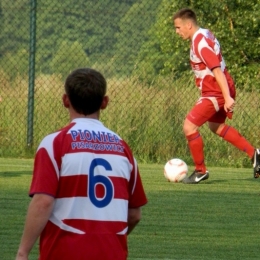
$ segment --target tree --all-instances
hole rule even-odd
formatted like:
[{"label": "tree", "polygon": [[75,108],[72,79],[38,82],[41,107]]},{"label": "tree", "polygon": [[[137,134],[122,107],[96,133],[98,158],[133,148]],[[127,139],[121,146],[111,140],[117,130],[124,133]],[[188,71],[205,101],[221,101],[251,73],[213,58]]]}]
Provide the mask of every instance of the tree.
[{"label": "tree", "polygon": [[145,0],[147,1],[138,2],[134,3],[128,11],[122,18],[119,25],[119,32],[115,36],[117,40],[115,48],[116,49],[115,56],[115,71],[119,73],[119,75],[130,75],[134,69],[135,64],[136,66],[137,55],[143,43],[148,41],[149,37],[148,33],[151,27],[155,21],[156,16],[157,8],[161,0],[156,0],[152,1]]},{"label": "tree", "polygon": [[25,76],[28,74],[29,58],[29,54],[27,50],[25,49],[21,49],[14,53],[7,53],[1,58],[0,63],[1,68],[5,71],[6,75],[8,76],[10,81],[14,80],[18,75]]},{"label": "tree", "polygon": [[86,54],[84,51],[83,46],[79,42],[75,42],[71,44],[67,41],[63,41],[59,47],[56,53],[51,62],[51,67],[52,73],[56,73],[60,74],[64,77],[66,77],[70,71],[74,70],[76,68],[84,67],[88,67],[89,65],[89,59],[88,59]]},{"label": "tree", "polygon": [[0,36],[0,55],[3,56],[8,53],[16,53],[20,49],[27,49],[29,42],[29,32],[30,20],[29,9],[30,11],[28,0],[18,0],[10,2],[2,0],[0,3],[0,21],[1,25]]},{"label": "tree", "polygon": [[102,62],[108,61],[114,54],[114,46],[116,42],[115,34],[119,28],[119,22],[122,16],[126,13],[133,1],[127,1],[105,0],[100,1],[92,0],[87,1],[83,0],[66,0],[62,1],[52,0],[38,0],[37,33],[37,49],[39,54],[41,67],[40,70],[46,73],[50,73],[48,64],[55,54],[55,51],[62,41],[66,41],[71,44],[76,41],[81,44],[91,63]]},{"label": "tree", "polygon": [[[155,68],[152,73],[154,77],[159,74],[179,76],[184,72],[189,70],[188,60],[189,44],[178,37],[174,32],[172,15],[181,8],[185,7],[189,7],[195,10],[198,16],[200,25],[212,30],[221,43],[228,68],[235,79],[239,87],[250,89],[258,84],[259,80],[260,42],[260,31],[259,8],[260,0],[245,1],[239,0],[218,0],[206,1],[202,0],[192,1],[176,1],[173,3],[169,0],[162,0],[156,20],[156,22],[150,31],[149,45],[146,41],[139,55],[139,65],[142,69],[144,77],[147,75],[151,78],[151,67]],[[145,60],[149,60],[154,64],[147,67],[143,65]],[[153,53],[152,57],[160,57],[152,60],[149,56]]]},{"label": "tree", "polygon": [[138,75],[140,79],[146,80],[149,84],[156,77],[159,75],[170,75],[173,77],[177,77],[189,68],[187,58],[189,46],[186,47],[184,43],[178,39],[174,32],[172,20],[172,16],[175,10],[177,10],[182,3],[176,2],[172,4],[170,0],[162,0],[157,10],[156,20],[149,32],[149,37],[148,41],[143,44],[138,55],[136,68],[134,73]]}]

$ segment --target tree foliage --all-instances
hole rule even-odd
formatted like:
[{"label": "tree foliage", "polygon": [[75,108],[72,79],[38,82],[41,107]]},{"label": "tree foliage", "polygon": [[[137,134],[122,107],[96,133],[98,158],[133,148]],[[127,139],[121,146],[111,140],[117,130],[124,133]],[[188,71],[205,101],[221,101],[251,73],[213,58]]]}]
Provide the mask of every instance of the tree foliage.
[{"label": "tree foliage", "polygon": [[[188,64],[189,60],[189,43],[185,42],[177,36],[174,32],[172,17],[175,12],[184,7],[191,7],[197,14],[201,27],[208,28],[212,30],[222,45],[223,53],[229,70],[235,79],[238,86],[252,88],[258,84],[259,89],[260,65],[260,36],[259,0],[246,1],[234,0],[220,0],[205,1],[201,0],[191,1],[176,1],[173,3],[169,0],[163,0],[159,8],[160,10],[157,15],[156,22],[150,32],[149,45],[147,42],[145,47],[141,51],[139,64],[143,67],[144,59],[149,60],[145,63],[154,63],[153,77],[159,74],[167,75],[171,74],[175,77],[190,69]],[[153,54],[153,57],[158,57],[154,60],[146,55],[150,50]],[[151,76],[150,65],[147,69],[147,75]]]},{"label": "tree foliage", "polygon": [[25,49],[19,49],[18,51],[14,53],[8,52],[0,61],[0,65],[3,70],[4,70],[10,81],[14,80],[18,75],[24,76],[25,77],[28,73],[28,68],[29,64],[28,59],[28,51]]},{"label": "tree foliage", "polygon": [[[37,0],[36,71],[43,73],[61,73],[58,61],[65,58],[69,61],[69,55],[74,56],[72,64],[77,65],[83,64],[96,65],[104,68],[104,72],[109,71],[109,76],[128,76],[132,74],[136,75],[141,79],[151,82],[159,75],[164,75],[168,77],[177,78],[190,71],[189,62],[189,43],[182,40],[174,31],[172,17],[177,10],[184,7],[190,7],[196,11],[201,27],[210,28],[220,41],[228,68],[235,79],[239,87],[252,89],[259,85],[260,71],[259,65],[260,59],[260,21],[259,12],[260,0],[245,1],[241,0],[213,0],[209,1],[199,0],[156,0],[152,1],[146,0],[104,0],[100,1],[92,0],[87,1],[83,0]],[[2,60],[1,65],[9,58],[13,60],[20,55],[29,55],[28,51],[30,38],[30,0],[16,0],[11,2],[6,0],[0,0],[0,56]],[[78,60],[74,59],[80,52]],[[19,70],[23,66],[16,66]],[[65,43],[66,47],[60,48]]]},{"label": "tree foliage", "polygon": [[[127,11],[132,3],[132,1],[117,1],[105,0],[99,1],[91,0],[87,1],[83,0],[66,0],[62,1],[44,0],[38,0],[38,7],[38,18],[37,43],[39,42],[38,48],[41,49],[42,64],[48,64],[48,61],[52,59],[59,47],[61,42],[65,41],[69,43],[79,42],[82,46],[87,55],[92,62],[102,61],[107,60],[113,56],[114,52],[114,46],[116,42],[115,34],[119,28],[119,22],[121,18]],[[48,65],[42,69],[48,73]]]},{"label": "tree foliage", "polygon": [[68,72],[73,70],[76,68],[84,67],[88,67],[89,65],[89,60],[85,52],[84,51],[82,44],[78,42],[70,43],[66,41],[63,41],[60,45],[52,60],[50,64],[51,70],[62,75],[63,79],[67,76]]},{"label": "tree foliage", "polygon": [[29,4],[28,0],[18,0],[10,2],[5,0],[0,0],[0,23],[1,21],[0,30],[0,44],[1,42],[0,51],[0,57],[7,53],[15,53],[21,49],[26,49],[29,43],[29,33],[30,21]]},{"label": "tree foliage", "polygon": [[130,75],[134,69],[137,61],[137,55],[143,43],[147,42],[149,38],[148,33],[155,20],[158,6],[162,0],[154,0],[148,4],[147,1],[138,2],[134,3],[128,11],[122,18],[119,25],[119,32],[115,35],[117,40],[115,48],[115,70],[121,75]]}]

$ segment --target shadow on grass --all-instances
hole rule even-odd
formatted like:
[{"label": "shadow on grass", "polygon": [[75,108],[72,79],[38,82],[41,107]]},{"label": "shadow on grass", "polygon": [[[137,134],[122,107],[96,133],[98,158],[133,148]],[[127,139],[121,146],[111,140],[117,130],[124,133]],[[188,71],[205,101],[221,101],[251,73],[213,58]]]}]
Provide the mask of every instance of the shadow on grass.
[{"label": "shadow on grass", "polygon": [[32,171],[13,171],[7,172],[9,171],[2,171],[4,172],[0,172],[0,177],[6,178],[17,177],[24,175],[32,175]]},{"label": "shadow on grass", "polygon": [[[229,178],[225,179],[216,179],[210,178],[212,179],[209,179],[205,181],[201,181],[200,183],[196,184],[184,184],[187,185],[208,185],[224,183],[229,183],[230,181],[230,179]],[[258,181],[260,182],[260,177],[259,179],[251,177],[252,176],[247,176],[239,179],[241,182],[244,181],[254,183]],[[235,178],[234,177],[234,181],[238,180]]]},{"label": "shadow on grass", "polygon": [[209,185],[222,183],[226,183],[230,181],[229,180],[221,179],[209,179],[211,180],[202,181],[198,183],[193,184],[181,183],[183,182],[177,183],[172,184],[174,185],[178,185],[193,186]]},{"label": "shadow on grass", "polygon": [[[219,179],[219,180],[214,179],[216,180],[211,180],[203,181],[197,184],[194,185],[209,185],[219,183],[225,183],[229,181],[227,180],[220,179],[222,180]],[[193,184],[188,184],[191,185]]]}]

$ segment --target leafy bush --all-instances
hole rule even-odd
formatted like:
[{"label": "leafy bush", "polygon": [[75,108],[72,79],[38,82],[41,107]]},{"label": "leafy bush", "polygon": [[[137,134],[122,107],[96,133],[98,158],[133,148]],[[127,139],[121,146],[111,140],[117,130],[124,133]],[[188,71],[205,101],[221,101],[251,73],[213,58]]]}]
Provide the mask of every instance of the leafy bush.
[{"label": "leafy bush", "polygon": [[84,52],[82,44],[76,41],[77,42],[70,43],[66,41],[63,41],[60,45],[50,64],[52,72],[53,73],[62,75],[62,77],[66,77],[68,73],[76,68],[84,67],[88,67],[89,65],[89,60],[85,52]]}]

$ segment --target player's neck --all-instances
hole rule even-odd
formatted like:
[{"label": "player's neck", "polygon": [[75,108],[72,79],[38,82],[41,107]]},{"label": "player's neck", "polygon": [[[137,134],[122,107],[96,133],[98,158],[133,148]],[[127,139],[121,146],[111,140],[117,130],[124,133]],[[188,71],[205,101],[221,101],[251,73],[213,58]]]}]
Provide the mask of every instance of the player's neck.
[{"label": "player's neck", "polygon": [[74,111],[70,111],[70,120],[72,121],[73,119],[82,118],[86,118],[99,120],[100,115],[100,111],[94,113],[89,115],[80,114]]},{"label": "player's neck", "polygon": [[190,40],[192,40],[194,35],[200,28],[200,27],[196,25],[196,26],[193,27],[192,30],[190,37]]}]

